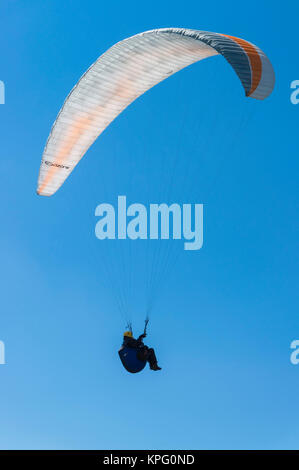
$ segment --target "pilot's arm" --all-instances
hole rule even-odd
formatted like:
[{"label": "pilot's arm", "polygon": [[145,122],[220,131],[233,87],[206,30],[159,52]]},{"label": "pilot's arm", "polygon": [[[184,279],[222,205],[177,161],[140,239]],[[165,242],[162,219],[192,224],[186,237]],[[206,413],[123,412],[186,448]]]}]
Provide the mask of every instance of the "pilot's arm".
[{"label": "pilot's arm", "polygon": [[146,333],[144,333],[140,335],[137,340],[138,343],[142,343],[144,338],[146,337]]}]

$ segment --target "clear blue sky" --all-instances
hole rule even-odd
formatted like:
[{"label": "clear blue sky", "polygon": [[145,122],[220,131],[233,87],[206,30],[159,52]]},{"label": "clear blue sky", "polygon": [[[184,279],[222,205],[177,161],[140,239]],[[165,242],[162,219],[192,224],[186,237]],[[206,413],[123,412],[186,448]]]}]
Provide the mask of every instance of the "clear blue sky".
[{"label": "clear blue sky", "polygon": [[[5,449],[69,449],[82,448],[131,449],[298,448],[298,402],[299,366],[290,365],[290,342],[298,337],[298,128],[299,108],[290,104],[290,82],[298,78],[298,4],[293,1],[281,3],[252,0],[249,5],[241,2],[141,1],[20,0],[1,2],[1,78],[6,84],[6,104],[0,106],[1,126],[1,264],[0,271],[1,299],[0,340],[5,342],[7,364],[0,366],[0,447]],[[245,38],[263,48],[275,67],[277,82],[273,95],[263,103],[246,99],[236,76],[222,57],[211,58],[173,76],[139,99],[108,128],[86,155],[62,189],[52,198],[38,197],[35,192],[42,151],[51,126],[64,99],[83,72],[105,50],[119,40],[145,30],[170,26],[184,27],[221,32]],[[122,280],[120,260],[112,241],[108,249],[94,236],[94,208],[101,202],[114,202],[117,194],[126,194],[131,202],[196,202],[204,204],[204,247],[198,252],[188,253],[179,248],[180,257],[173,266],[153,312],[147,343],[155,346],[163,369],[160,374],[145,370],[133,377],[121,367],[117,354],[124,325],[106,285],[102,257],[114,257],[114,273]],[[130,310],[137,321],[135,333],[142,328],[143,312],[142,276],[145,245],[132,245]],[[174,155],[178,155],[172,186],[170,178]],[[166,187],[170,187],[170,199],[166,199]]]}]

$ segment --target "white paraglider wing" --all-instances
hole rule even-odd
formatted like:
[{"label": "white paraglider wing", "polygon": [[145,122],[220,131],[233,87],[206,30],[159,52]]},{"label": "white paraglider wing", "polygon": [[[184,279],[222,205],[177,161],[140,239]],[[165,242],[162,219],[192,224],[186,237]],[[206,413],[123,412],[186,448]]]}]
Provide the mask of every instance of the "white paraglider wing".
[{"label": "white paraglider wing", "polygon": [[235,70],[245,90],[246,95],[258,99],[264,99],[271,93],[274,86],[274,73],[270,61],[260,49],[244,40],[217,33],[175,28],[168,28],[145,32],[124,40],[116,44],[103,54],[84,74],[68,96],[51,130],[43,155],[39,175],[37,193],[48,197],[57,191],[92,144],[108,125],[133,101],[152,87],[171,75],[191,64],[211,56],[222,54]]}]

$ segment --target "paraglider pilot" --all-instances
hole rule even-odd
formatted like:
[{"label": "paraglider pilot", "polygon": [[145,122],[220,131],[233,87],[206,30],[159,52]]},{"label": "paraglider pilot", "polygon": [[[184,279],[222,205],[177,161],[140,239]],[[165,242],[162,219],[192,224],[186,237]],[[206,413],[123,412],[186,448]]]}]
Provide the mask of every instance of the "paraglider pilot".
[{"label": "paraglider pilot", "polygon": [[122,362],[124,366],[129,372],[134,373],[141,371],[145,366],[148,361],[150,369],[156,371],[161,370],[157,363],[157,360],[154,349],[147,346],[143,343],[143,340],[146,336],[146,332],[142,333],[136,340],[133,336],[132,331],[125,331],[123,337],[123,343],[119,353]]}]

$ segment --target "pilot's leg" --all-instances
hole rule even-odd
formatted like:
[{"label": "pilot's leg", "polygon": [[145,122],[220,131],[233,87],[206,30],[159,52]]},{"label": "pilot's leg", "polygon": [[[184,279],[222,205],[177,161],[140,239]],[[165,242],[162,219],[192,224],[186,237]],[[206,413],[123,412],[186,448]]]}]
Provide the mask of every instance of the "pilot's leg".
[{"label": "pilot's leg", "polygon": [[144,346],[138,349],[137,356],[139,360],[143,361],[147,361],[148,359],[148,347],[144,345]]},{"label": "pilot's leg", "polygon": [[147,351],[147,359],[149,363],[151,369],[156,369],[157,365],[157,360],[154,349],[153,348],[149,348]]}]

